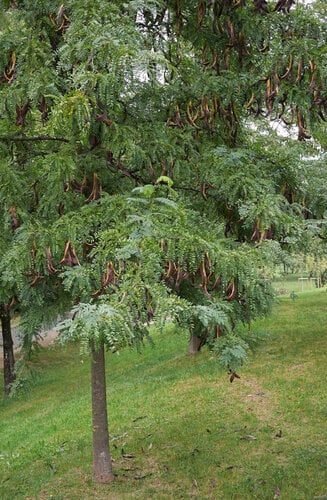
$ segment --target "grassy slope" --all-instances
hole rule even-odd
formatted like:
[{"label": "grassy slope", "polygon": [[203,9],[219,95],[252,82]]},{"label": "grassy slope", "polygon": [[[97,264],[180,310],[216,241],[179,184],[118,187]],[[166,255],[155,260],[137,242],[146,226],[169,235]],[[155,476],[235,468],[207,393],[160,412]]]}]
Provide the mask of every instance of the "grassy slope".
[{"label": "grassy slope", "polygon": [[[92,482],[91,469],[92,456],[90,418],[89,362],[80,363],[75,346],[64,352],[50,349],[43,351],[35,365],[34,386],[19,399],[0,402],[1,427],[0,442],[0,498],[5,500],[20,499],[165,499],[187,498],[210,499],[271,499],[280,492],[281,499],[310,499],[327,495],[326,472],[327,467],[326,438],[327,415],[325,394],[327,329],[326,314],[327,295],[324,290],[300,294],[295,301],[283,296],[270,319],[257,323],[256,328],[270,329],[271,337],[250,360],[241,373],[242,378],[231,384],[226,373],[217,368],[215,361],[207,351],[193,358],[187,355],[187,336],[168,331],[156,339],[156,348],[147,346],[142,354],[126,351],[117,356],[108,356],[107,367],[109,415],[116,480],[112,485],[96,485]],[[122,458],[121,449],[134,458]]]}]

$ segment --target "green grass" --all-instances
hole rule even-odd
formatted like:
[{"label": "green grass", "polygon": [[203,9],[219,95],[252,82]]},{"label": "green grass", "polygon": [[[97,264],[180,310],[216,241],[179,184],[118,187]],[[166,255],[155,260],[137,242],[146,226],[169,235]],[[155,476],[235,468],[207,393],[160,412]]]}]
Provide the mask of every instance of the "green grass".
[{"label": "green grass", "polygon": [[292,292],[298,293],[301,292],[306,292],[313,291],[317,288],[316,285],[316,281],[313,279],[309,279],[305,273],[305,276],[299,275],[285,275],[282,277],[273,281],[273,285],[278,294],[279,293],[288,295]]},{"label": "green grass", "polygon": [[[327,292],[315,289],[309,293],[301,293],[295,301],[286,296],[281,298],[271,317],[256,323],[255,328],[269,330],[270,336],[240,373],[241,379],[230,383],[227,373],[218,368],[215,360],[207,350],[194,358],[187,355],[187,336],[168,328],[165,334],[155,335],[155,348],[147,345],[142,354],[128,350],[107,358],[108,408],[112,453],[114,460],[115,483],[97,486],[92,480],[92,466],[89,361],[80,362],[77,348],[43,350],[33,365],[33,382],[19,398],[0,401],[1,428],[0,441],[0,498],[5,500],[36,499],[193,499],[273,499],[278,487],[281,499],[311,499],[327,496],[326,472],[327,466],[326,433],[327,410],[325,397],[327,328],[326,315]],[[134,457],[129,459],[121,457],[121,449]]]}]

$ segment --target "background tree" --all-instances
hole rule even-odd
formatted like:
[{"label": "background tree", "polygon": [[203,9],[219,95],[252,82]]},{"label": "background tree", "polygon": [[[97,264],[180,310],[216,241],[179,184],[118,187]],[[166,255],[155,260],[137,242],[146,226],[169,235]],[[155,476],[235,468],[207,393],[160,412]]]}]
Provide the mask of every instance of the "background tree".
[{"label": "background tree", "polygon": [[[77,305],[76,318],[67,325],[71,336],[80,336],[83,348],[91,349],[93,360],[94,415],[102,416],[102,428],[97,420],[93,427],[103,433],[105,400],[103,346],[114,349],[143,340],[149,319],[175,318],[190,329],[192,351],[197,351],[204,343],[215,345],[223,361],[234,371],[249,345],[239,324],[249,325],[254,318],[270,310],[272,288],[258,272],[276,244],[295,245],[309,230],[304,214],[309,211],[303,178],[294,168],[294,160],[280,142],[268,140],[262,128],[269,117],[297,127],[301,146],[292,149],[301,162],[309,132],[319,140],[326,109],[325,80],[325,24],[307,7],[290,8],[294,2],[173,1],[133,2],[70,1],[59,6],[51,0],[41,5],[19,0],[4,3],[0,32],[0,85],[1,197],[3,248],[0,266],[4,305],[15,295],[19,305],[26,342],[39,332],[40,326]],[[101,481],[112,480],[108,439],[100,440],[95,432],[95,477]]]},{"label": "background tree", "polygon": [[16,379],[14,350],[13,343],[13,339],[11,329],[11,318],[9,310],[10,306],[2,303],[0,307],[0,311],[2,334],[3,351],[4,383],[4,394],[7,395],[10,393],[11,385]]}]

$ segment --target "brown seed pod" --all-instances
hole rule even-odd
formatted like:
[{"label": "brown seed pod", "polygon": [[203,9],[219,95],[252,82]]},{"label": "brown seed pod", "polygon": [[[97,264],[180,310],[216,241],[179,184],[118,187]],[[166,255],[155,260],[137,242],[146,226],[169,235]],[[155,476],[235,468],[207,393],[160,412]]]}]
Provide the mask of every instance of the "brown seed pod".
[{"label": "brown seed pod", "polygon": [[211,268],[211,261],[210,256],[208,252],[205,252],[205,256],[204,261],[207,273],[210,278]]},{"label": "brown seed pod", "polygon": [[222,282],[222,278],[220,274],[216,277],[216,278],[213,285],[211,289],[214,290],[218,288],[221,284]]},{"label": "brown seed pod", "polygon": [[53,275],[57,273],[58,271],[59,270],[55,269],[51,253],[51,251],[50,247],[47,247],[45,251],[46,255],[47,267],[49,274]]},{"label": "brown seed pod", "polygon": [[109,127],[112,125],[112,121],[109,118],[105,110],[101,115],[96,116],[95,121],[99,122],[103,122],[104,123]]},{"label": "brown seed pod", "polygon": [[186,116],[187,120],[192,126],[198,130],[200,130],[200,128],[195,122],[198,117],[198,113],[196,112],[194,113],[192,117],[192,112],[193,106],[191,101],[190,100],[186,107]]},{"label": "brown seed pod", "polygon": [[89,197],[87,198],[86,202],[89,202],[94,201],[100,198],[102,190],[101,184],[100,184],[98,175],[94,172],[93,177],[93,184],[91,193]]},{"label": "brown seed pod", "polygon": [[249,100],[245,105],[246,110],[247,109],[250,109],[252,105],[254,102],[255,98],[255,94],[252,92],[251,96]]},{"label": "brown seed pod", "polygon": [[11,223],[11,227],[13,231],[17,229],[20,225],[20,221],[19,223],[17,216],[16,209],[14,206],[12,206],[9,208],[9,212],[11,216],[12,221]]},{"label": "brown seed pod", "polygon": [[206,66],[207,65],[209,64],[209,60],[207,58],[207,46],[205,45],[203,45],[201,53],[201,63]]},{"label": "brown seed pod", "polygon": [[202,282],[202,285],[206,285],[207,281],[207,275],[206,271],[205,262],[203,261],[200,263],[199,270]]},{"label": "brown seed pod", "polygon": [[306,139],[310,139],[311,137],[307,132],[305,128],[303,116],[301,114],[299,108],[297,108],[296,111],[297,120],[298,130],[298,140],[301,141],[305,140]]},{"label": "brown seed pod", "polygon": [[289,64],[286,70],[286,72],[279,78],[283,79],[287,78],[290,74],[293,68],[293,57],[291,53],[290,57]]},{"label": "brown seed pod", "polygon": [[15,122],[16,126],[24,126],[25,124],[26,117],[27,113],[30,108],[30,104],[28,100],[23,106],[16,105],[16,120]]},{"label": "brown seed pod", "polygon": [[91,297],[96,298],[101,295],[107,294],[106,293],[105,289],[101,289],[103,288],[100,289],[95,292],[91,294]]},{"label": "brown seed pod", "polygon": [[295,3],[295,0],[278,0],[276,5],[273,11],[286,13],[290,11],[291,6]]},{"label": "brown seed pod", "polygon": [[202,0],[199,4],[198,8],[197,17],[197,28],[200,28],[202,24],[204,16],[205,16],[206,10],[206,3],[203,1]]},{"label": "brown seed pod", "polygon": [[102,278],[101,286],[104,288],[108,286],[115,285],[116,283],[116,279],[114,266],[112,262],[111,261],[107,263],[107,265],[106,270],[104,275]]},{"label": "brown seed pod", "polygon": [[235,378],[240,379],[240,377],[235,371],[229,370],[229,372],[228,372],[230,375],[230,380],[231,384],[233,382]]},{"label": "brown seed pod", "polygon": [[48,116],[48,112],[46,104],[45,98],[43,95],[41,98],[40,104],[39,102],[38,108],[41,113],[41,120],[43,125],[45,125],[45,123],[47,120]]},{"label": "brown seed pod", "polygon": [[269,8],[266,0],[254,0],[254,6],[256,11],[260,12],[269,13]]},{"label": "brown seed pod", "polygon": [[80,263],[74,249],[73,248],[70,242],[70,240],[69,239],[66,243],[64,253],[63,259],[59,262],[59,265],[65,265],[71,267],[78,265],[80,265]]},{"label": "brown seed pod", "polygon": [[94,242],[91,243],[85,242],[83,244],[83,258],[86,259],[88,258],[90,253],[92,250],[96,245],[96,243]]},{"label": "brown seed pod", "polygon": [[233,23],[229,20],[228,19],[227,26],[227,31],[229,38],[229,44],[230,46],[234,46],[235,44],[235,36],[234,27]]},{"label": "brown seed pod", "polygon": [[35,276],[31,283],[29,284],[33,287],[37,285],[43,278],[44,280],[44,276],[40,275],[38,272],[34,272],[34,276]]},{"label": "brown seed pod", "polygon": [[227,294],[226,299],[228,301],[232,301],[237,295],[237,287],[234,281],[231,281],[227,288],[226,293]]},{"label": "brown seed pod", "polygon": [[85,191],[87,187],[87,182],[85,174],[81,183],[75,180],[72,180],[70,181],[67,189],[64,189],[68,191],[70,186],[72,188],[74,192],[81,194]]},{"label": "brown seed pod", "polygon": [[212,295],[208,292],[206,283],[202,283],[200,286],[200,287],[202,290],[204,294],[209,300],[213,300],[213,299]]},{"label": "brown seed pod", "polygon": [[10,57],[10,65],[8,71],[4,71],[3,74],[8,83],[10,84],[13,80],[15,76],[15,71],[14,73],[16,62],[16,56],[15,52],[13,52]]},{"label": "brown seed pod", "polygon": [[176,270],[175,289],[176,290],[178,290],[180,286],[181,282],[189,277],[189,273],[187,271],[183,271],[181,267],[182,266],[177,266]]},{"label": "brown seed pod", "polygon": [[176,105],[174,113],[172,118],[169,118],[167,121],[167,125],[170,126],[179,128],[183,128],[183,124],[180,112],[179,107],[180,106]]},{"label": "brown seed pod", "polygon": [[167,267],[166,272],[166,276],[169,278],[173,277],[176,273],[176,267],[175,263],[171,260],[168,260],[166,266]]},{"label": "brown seed pod", "polygon": [[57,211],[59,216],[61,217],[63,215],[64,211],[64,205],[61,201],[57,207]]},{"label": "brown seed pod", "polygon": [[207,196],[206,192],[207,188],[208,187],[206,183],[203,183],[201,187],[201,194],[204,200],[207,200]]},{"label": "brown seed pod", "polygon": [[162,251],[166,252],[167,250],[167,244],[165,240],[163,238],[160,242],[160,247]]},{"label": "brown seed pod", "polygon": [[297,74],[295,82],[298,83],[300,82],[303,76],[303,64],[301,56],[298,61]]}]

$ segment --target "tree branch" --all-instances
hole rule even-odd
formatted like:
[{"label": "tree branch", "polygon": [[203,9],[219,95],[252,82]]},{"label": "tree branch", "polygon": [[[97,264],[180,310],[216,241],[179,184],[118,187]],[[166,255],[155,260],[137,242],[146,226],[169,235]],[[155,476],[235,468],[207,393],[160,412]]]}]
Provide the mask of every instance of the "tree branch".
[{"label": "tree branch", "polygon": [[7,142],[5,141],[16,142],[32,142],[51,141],[63,142],[67,143],[70,142],[66,139],[61,137],[40,136],[29,137],[19,136],[18,136],[13,136],[9,137],[0,137],[0,141]]}]

